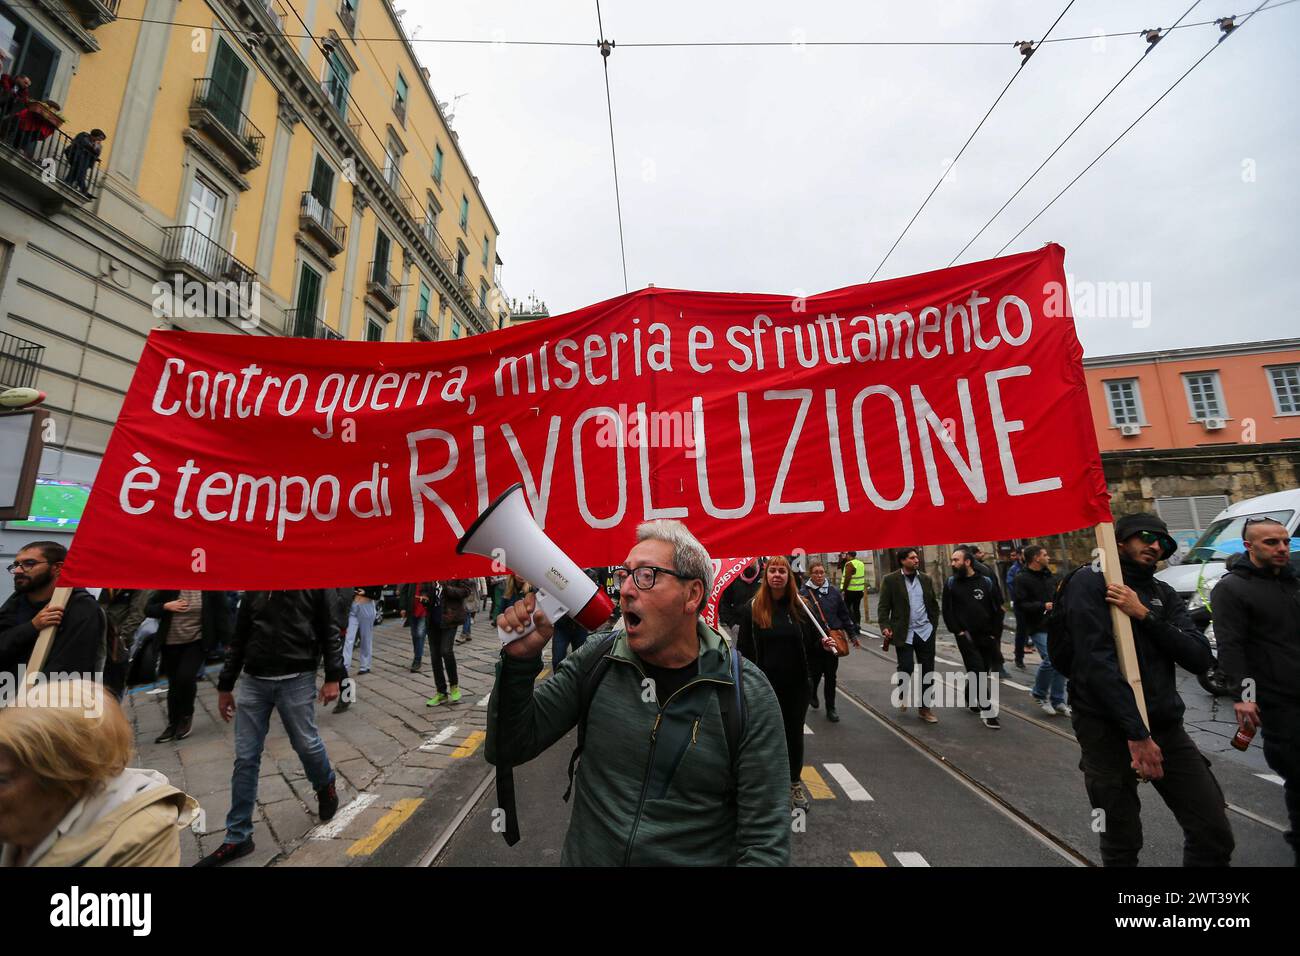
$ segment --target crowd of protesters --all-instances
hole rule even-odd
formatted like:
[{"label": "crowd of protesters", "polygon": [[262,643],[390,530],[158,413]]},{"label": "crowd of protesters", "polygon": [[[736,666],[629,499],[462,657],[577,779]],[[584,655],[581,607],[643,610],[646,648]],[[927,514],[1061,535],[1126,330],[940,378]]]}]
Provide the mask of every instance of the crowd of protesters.
[{"label": "crowd of protesters", "polygon": [[[653,715],[651,736],[694,746],[705,729],[710,756],[693,767],[686,789],[750,787],[785,805],[727,809],[714,823],[751,827],[740,844],[701,846],[697,825],[665,816],[639,853],[616,859],[584,815],[598,812],[589,795],[576,805],[565,855],[569,862],[787,862],[789,838],[776,835],[775,820],[810,806],[802,782],[805,720],[812,707],[836,723],[838,659],[862,644],[870,614],[863,563],[853,551],[840,555],[838,588],[826,563],[778,555],[756,560],[720,595],[717,631],[700,618],[712,577],[703,548],[678,521],[644,524],[626,566],[587,571],[617,599],[621,619],[616,630],[592,636],[572,621],[537,619],[532,586],[517,576],[413,582],[399,587],[395,604],[412,643],[411,672],[420,671],[427,644],[435,688],[431,708],[462,700],[455,654],[480,610],[508,631],[532,617],[538,631],[505,646],[490,706],[487,756],[501,771],[557,742],[577,721],[579,749],[570,765],[607,810],[633,798],[645,764],[626,759],[626,729]],[[385,588],[250,592],[73,590],[60,609],[50,606],[66,551],[56,542],[32,542],[10,564],[15,593],[0,606],[0,672],[22,672],[43,628],[58,628],[41,673],[73,675],[79,701],[61,709],[0,708],[0,811],[21,806],[0,829],[0,865],[176,863],[176,834],[192,815],[193,801],[155,772],[129,769],[130,733],[118,703],[148,631],[167,684],[165,743],[191,735],[197,686],[208,662],[219,656],[218,713],[236,726],[231,805],[222,844],[198,865],[217,866],[253,852],[252,825],[261,758],[272,712],[277,711],[316,795],[319,820],[331,820],[339,805],[335,775],[315,720],[316,701],[344,712],[354,696],[353,658],[359,650],[359,677],[369,674]],[[940,624],[952,635],[966,673],[964,705],[990,730],[999,729],[996,697],[1008,604],[1013,614],[1015,667],[1038,655],[1031,695],[1044,714],[1072,720],[1087,797],[1108,819],[1099,839],[1104,864],[1136,865],[1142,844],[1138,781],[1150,781],[1185,830],[1185,865],[1228,865],[1235,845],[1221,790],[1208,763],[1185,731],[1175,667],[1200,674],[1215,663],[1208,643],[1177,594],[1153,572],[1177,547],[1159,517],[1138,513],[1116,522],[1121,584],[1088,565],[1058,577],[1046,548],[1032,544],[1014,552],[1005,576],[977,545],[951,547],[941,588],[921,568],[921,550],[903,547],[879,585],[878,620],[882,651],[895,650],[895,682],[921,687],[919,720],[939,722],[931,697]],[[1243,734],[1264,728],[1266,761],[1283,777],[1295,848],[1300,777],[1300,596],[1285,526],[1265,519],[1246,524],[1244,546],[1213,593],[1221,666],[1235,690],[1235,711]],[[649,712],[619,695],[602,705],[592,689],[621,660],[652,680],[656,693]],[[1118,660],[1111,611],[1131,620],[1146,714],[1141,712]],[[548,640],[555,680],[533,685]],[[602,707],[600,735],[584,740],[587,709]],[[93,701],[98,717],[80,721],[71,716]],[[902,715],[917,695],[905,694],[895,704]],[[746,702],[738,708],[720,688],[730,688]],[[59,798],[32,802],[32,787]],[[635,681],[617,695],[642,694]],[[661,786],[677,784],[668,766]]]}]

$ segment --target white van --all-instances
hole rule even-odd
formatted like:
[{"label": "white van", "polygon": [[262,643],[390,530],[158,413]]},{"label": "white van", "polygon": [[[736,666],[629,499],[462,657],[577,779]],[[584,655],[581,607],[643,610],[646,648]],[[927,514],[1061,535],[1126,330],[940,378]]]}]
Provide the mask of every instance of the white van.
[{"label": "white van", "polygon": [[1167,567],[1156,575],[1158,579],[1172,586],[1187,603],[1191,611],[1203,606],[1214,585],[1226,572],[1226,562],[1231,555],[1244,553],[1243,534],[1246,519],[1269,517],[1285,525],[1294,539],[1300,521],[1300,489],[1293,489],[1245,500],[1232,505],[1220,512],[1199,539],[1177,564]]}]

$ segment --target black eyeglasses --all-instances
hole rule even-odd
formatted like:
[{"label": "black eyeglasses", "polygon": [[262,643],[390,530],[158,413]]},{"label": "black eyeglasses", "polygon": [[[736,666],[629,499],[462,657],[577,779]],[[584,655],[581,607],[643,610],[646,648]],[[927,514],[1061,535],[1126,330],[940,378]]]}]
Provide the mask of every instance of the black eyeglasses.
[{"label": "black eyeglasses", "polygon": [[619,566],[614,569],[614,574],[620,586],[630,573],[636,587],[641,590],[649,590],[654,587],[659,573],[667,574],[682,580],[694,580],[691,576],[681,574],[672,570],[655,566],[644,566],[633,569],[625,566]]},{"label": "black eyeglasses", "polygon": [[50,563],[46,560],[26,559],[22,561],[16,561],[7,567],[7,571],[12,573],[20,568],[26,571],[30,571],[40,565]]}]

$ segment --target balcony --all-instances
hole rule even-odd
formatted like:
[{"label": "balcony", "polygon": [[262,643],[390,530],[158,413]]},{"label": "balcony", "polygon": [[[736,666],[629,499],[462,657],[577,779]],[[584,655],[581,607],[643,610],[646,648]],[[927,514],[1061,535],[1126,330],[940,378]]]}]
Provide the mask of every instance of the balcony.
[{"label": "balcony", "polygon": [[415,338],[430,342],[438,341],[438,331],[427,309],[415,312],[413,327]]},{"label": "balcony", "polygon": [[356,28],[355,10],[346,3],[341,3],[338,13],[340,21],[347,31],[350,36],[355,36]]},{"label": "balcony", "polygon": [[85,27],[92,30],[98,26],[116,21],[119,4],[119,0],[69,0],[68,4]]},{"label": "balcony", "polygon": [[191,126],[204,131],[233,158],[240,171],[245,173],[260,165],[265,138],[262,133],[239,108],[239,104],[224,91],[214,86],[210,77],[196,79],[189,111]]},{"label": "balcony", "polygon": [[309,191],[302,193],[300,200],[299,225],[300,229],[317,240],[331,257],[341,252],[345,245],[346,227],[342,225],[334,212]]},{"label": "balcony", "polygon": [[367,294],[386,311],[392,311],[399,304],[399,284],[387,271],[386,263],[371,262],[368,268]]},{"label": "balcony", "polygon": [[45,347],[10,334],[0,334],[0,388],[34,387],[42,362]]},{"label": "balcony", "polygon": [[[101,165],[97,154],[74,148],[74,140],[62,131],[47,124],[41,129],[25,131],[15,114],[0,122],[0,179],[9,183],[14,189],[32,196],[49,213],[55,212],[66,204],[84,205],[97,196],[100,188]],[[38,138],[43,130],[47,133],[44,138]]]},{"label": "balcony", "polygon": [[322,319],[304,310],[295,309],[285,311],[284,336],[323,340],[342,340],[342,335],[338,332],[326,325]]},{"label": "balcony", "polygon": [[164,227],[162,258],[166,268],[178,270],[201,282],[213,283],[213,291],[222,294],[234,304],[248,303],[259,290],[257,275],[255,271],[193,226]]}]

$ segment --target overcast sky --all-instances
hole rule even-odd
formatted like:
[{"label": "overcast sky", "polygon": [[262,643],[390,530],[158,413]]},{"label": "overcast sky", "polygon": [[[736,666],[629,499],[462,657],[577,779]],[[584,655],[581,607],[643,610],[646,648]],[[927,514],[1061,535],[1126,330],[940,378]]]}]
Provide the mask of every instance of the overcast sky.
[{"label": "overcast sky", "polygon": [[[630,289],[657,286],[714,291],[813,293],[865,282],[1020,62],[1011,40],[1042,38],[1066,2],[704,2],[602,0],[605,34],[618,44],[609,62]],[[1223,44],[1006,251],[1019,253],[1053,240],[1064,246],[1079,301],[1081,282],[1133,283],[1138,296],[1127,317],[1079,317],[1080,336],[1090,356],[1297,335],[1300,145],[1300,2],[1260,14]],[[516,298],[535,290],[555,315],[624,292],[605,100],[594,0],[440,3],[402,0],[408,33],[432,37],[591,42],[590,48],[416,44],[440,100],[459,95],[454,125],[501,233],[504,287]],[[1031,60],[886,264],[880,279],[942,268],[1140,55],[1147,44],[1137,35],[1047,44]],[[960,260],[987,259],[1221,36],[1208,24],[1173,31]],[[1069,37],[1171,26],[1192,0],[1077,0],[1051,36]],[[1006,46],[816,48],[798,40],[1006,40]],[[788,43],[772,48],[631,48],[633,42],[742,40]],[[1206,0],[1184,20],[1189,23],[1254,9]]]}]

